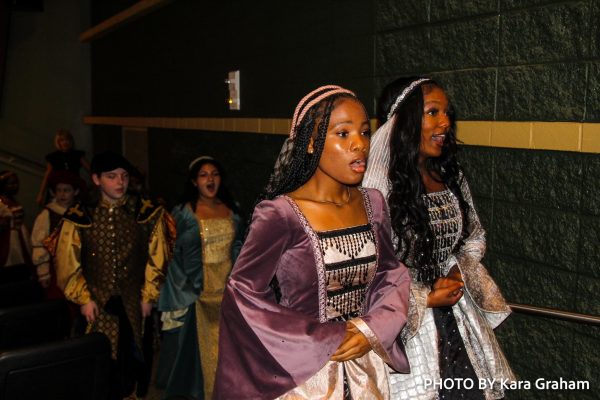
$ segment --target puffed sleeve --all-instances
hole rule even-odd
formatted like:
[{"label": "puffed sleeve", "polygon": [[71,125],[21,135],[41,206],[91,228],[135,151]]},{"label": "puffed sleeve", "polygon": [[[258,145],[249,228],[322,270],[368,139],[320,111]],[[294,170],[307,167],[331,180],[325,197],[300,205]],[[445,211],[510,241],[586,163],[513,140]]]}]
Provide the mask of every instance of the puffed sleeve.
[{"label": "puffed sleeve", "polygon": [[[273,201],[262,201],[255,209],[249,233],[226,286],[221,309],[221,319],[219,343],[219,357],[213,399],[273,399],[306,381],[323,367],[340,344],[345,334],[345,322],[320,322],[318,318],[278,304],[270,284],[280,265],[293,263],[298,272],[297,279],[303,279],[302,269],[315,268],[314,256],[306,238],[306,245],[295,242],[293,238],[298,229],[304,235],[301,228],[291,227],[293,212],[287,202],[280,198]],[[305,245],[309,258],[298,254],[304,250]],[[295,256],[287,253],[291,248]]]},{"label": "puffed sleeve", "polygon": [[81,266],[81,241],[79,229],[72,221],[63,219],[59,228],[57,239],[55,246],[55,263],[57,275],[57,286],[62,289],[67,299],[75,303],[82,305],[86,304],[92,300]]},{"label": "puffed sleeve", "polygon": [[463,243],[455,253],[451,256],[450,267],[454,264],[458,266],[465,284],[465,292],[483,313],[493,329],[502,322],[510,314],[510,309],[496,284],[481,261],[485,254],[486,246],[485,232],[477,214],[466,178],[461,173],[460,180],[460,185],[463,196],[469,207],[469,211],[467,215],[467,226],[468,236],[464,239]]},{"label": "puffed sleeve", "polygon": [[[407,323],[401,334],[402,339],[405,343],[410,339],[416,335],[421,325],[427,309],[427,302],[428,296],[431,291],[431,286],[418,281],[415,277],[412,277],[410,286],[409,305],[409,309]],[[409,270],[410,275],[417,273]]]},{"label": "puffed sleeve", "polygon": [[172,214],[176,222],[177,236],[173,256],[168,265],[165,282],[161,289],[158,307],[160,311],[172,311],[184,309],[196,301],[201,292],[203,283],[202,258],[202,247],[198,223],[188,206],[182,205],[174,208]]},{"label": "puffed sleeve", "polygon": [[46,208],[39,213],[34,222],[31,236],[32,250],[32,260],[33,264],[36,268],[37,275],[40,282],[49,282],[51,278],[50,271],[50,256],[43,243],[50,233],[50,224],[49,211]]},{"label": "puffed sleeve", "polygon": [[145,270],[145,281],[141,292],[142,298],[142,302],[147,303],[156,302],[160,294],[160,286],[164,280],[167,263],[170,257],[172,249],[171,238],[174,234],[174,229],[175,223],[171,216],[162,209],[158,212],[158,217],[149,241],[148,254],[148,259]]},{"label": "puffed sleeve", "polygon": [[409,372],[408,363],[399,334],[405,325],[407,320],[410,279],[407,268],[396,258],[391,237],[391,227],[388,211],[384,200],[380,192],[375,190],[369,190],[373,208],[373,221],[376,233],[378,252],[378,269],[366,295],[365,312],[361,318],[352,321],[368,339],[374,351],[387,363],[398,372]]}]

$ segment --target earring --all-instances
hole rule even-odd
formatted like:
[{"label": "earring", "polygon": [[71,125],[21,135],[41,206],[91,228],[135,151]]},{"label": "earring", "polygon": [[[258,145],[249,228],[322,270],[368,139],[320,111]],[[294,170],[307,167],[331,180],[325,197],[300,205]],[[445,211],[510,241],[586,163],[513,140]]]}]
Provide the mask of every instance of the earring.
[{"label": "earring", "polygon": [[309,153],[307,154],[312,154],[314,153],[314,149],[311,147],[309,147],[307,152]]}]

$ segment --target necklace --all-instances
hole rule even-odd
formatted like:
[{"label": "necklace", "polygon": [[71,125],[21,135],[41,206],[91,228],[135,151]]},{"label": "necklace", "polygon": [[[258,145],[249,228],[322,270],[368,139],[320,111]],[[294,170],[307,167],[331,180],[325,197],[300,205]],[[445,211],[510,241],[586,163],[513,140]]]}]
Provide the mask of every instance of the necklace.
[{"label": "necklace", "polygon": [[332,204],[336,206],[337,207],[341,207],[348,204],[350,202],[351,198],[351,194],[350,190],[348,186],[346,186],[347,196],[348,196],[347,200],[341,202],[337,202],[329,200],[323,200],[304,198],[295,198],[295,200],[302,200],[309,201],[326,204]]}]

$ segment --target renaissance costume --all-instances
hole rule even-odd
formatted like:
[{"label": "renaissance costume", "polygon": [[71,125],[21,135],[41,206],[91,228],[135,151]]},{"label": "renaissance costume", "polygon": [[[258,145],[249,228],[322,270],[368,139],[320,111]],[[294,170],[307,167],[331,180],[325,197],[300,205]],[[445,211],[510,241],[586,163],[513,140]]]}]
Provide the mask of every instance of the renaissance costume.
[{"label": "renaissance costume", "polygon": [[56,281],[56,271],[49,253],[45,247],[44,242],[58,226],[66,210],[66,208],[54,201],[48,203],[36,218],[33,226],[31,235],[32,251],[32,262],[36,269],[38,280],[40,283],[45,284],[46,298],[51,299],[56,299],[65,298],[62,292],[58,287]]},{"label": "renaissance costume", "polygon": [[[410,301],[408,321],[401,334],[411,369],[409,374],[390,373],[392,399],[431,400],[445,397],[448,393],[433,384],[441,379],[452,378],[488,379],[490,383],[483,391],[477,390],[479,382],[475,382],[475,389],[459,393],[454,389],[452,395],[464,395],[460,398],[497,399],[504,397],[501,380],[513,381],[515,377],[497,341],[493,331],[510,313],[510,309],[497,286],[481,262],[485,252],[485,232],[477,215],[467,181],[461,173],[459,178],[461,194],[470,209],[465,220],[456,194],[447,189],[440,192],[424,194],[423,199],[428,211],[431,230],[434,236],[432,267],[437,276],[446,276],[452,267],[457,266],[464,282],[464,294],[453,307],[427,308],[427,299],[432,287],[420,279],[420,266],[416,264],[416,233],[409,229],[399,240],[400,246],[396,250],[398,258],[409,267],[411,278]],[[388,177],[390,155],[389,142],[396,116],[390,111],[390,119],[377,131],[372,140],[368,169],[362,184],[380,190],[387,200],[391,186]],[[463,238],[463,231],[467,231],[467,236]]]},{"label": "renaissance costume", "polygon": [[67,210],[59,228],[48,243],[49,248],[55,256],[58,284],[67,299],[83,306],[93,300],[99,308],[99,314],[95,321],[88,325],[87,331],[96,331],[106,334],[111,341],[113,358],[117,358],[118,341],[121,323],[118,315],[123,314],[131,326],[136,347],[142,349],[142,319],[140,302],[148,303],[155,302],[159,296],[159,288],[164,278],[164,272],[175,234],[174,224],[169,214],[160,206],[147,199],[127,195],[115,203],[109,203],[103,200],[95,207],[88,208],[78,203]]},{"label": "renaissance costume", "polygon": [[[366,225],[325,232],[314,231],[294,201],[285,195],[260,202],[255,209],[249,233],[226,287],[222,307],[218,365],[213,399],[294,399],[325,398],[340,399],[344,397],[383,399],[389,398],[386,362],[397,372],[408,372],[407,362],[398,334],[405,323],[409,278],[405,267],[395,258],[390,237],[390,224],[384,200],[379,192],[360,188],[368,218]],[[365,335],[373,350],[355,360],[343,362],[329,361],[345,336],[347,320]]]},{"label": "renaissance costume", "polygon": [[218,334],[221,299],[227,278],[241,247],[243,232],[241,218],[236,213],[224,218],[202,219],[197,217],[189,204],[176,206],[172,214],[176,222],[178,235],[173,258],[169,264],[166,279],[161,291],[158,307],[163,313],[163,340],[157,375],[157,385],[166,389],[166,395],[184,394],[199,398],[204,394],[204,398],[210,398],[217,364]]},{"label": "renaissance costume", "polygon": [[2,220],[2,224],[0,224],[0,268],[2,268],[1,280],[8,282],[14,280],[29,279],[32,272],[31,253],[31,246],[29,233],[24,223],[24,209],[19,203],[9,196],[0,196],[0,220]]}]

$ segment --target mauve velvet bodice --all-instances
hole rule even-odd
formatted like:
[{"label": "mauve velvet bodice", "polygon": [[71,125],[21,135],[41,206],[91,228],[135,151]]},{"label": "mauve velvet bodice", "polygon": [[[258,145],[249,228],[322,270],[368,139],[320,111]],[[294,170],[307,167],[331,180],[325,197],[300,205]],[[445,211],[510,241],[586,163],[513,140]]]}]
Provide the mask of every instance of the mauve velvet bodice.
[{"label": "mauve velvet bodice", "polygon": [[[326,284],[322,256],[317,237],[292,201],[282,196],[273,200],[263,201],[256,207],[248,236],[234,267],[226,288],[222,303],[219,345],[219,359],[213,399],[272,399],[303,383],[323,367],[340,344],[345,334],[345,322],[326,321]],[[380,343],[378,354],[395,369],[401,372],[408,372],[408,363],[397,335],[405,324],[408,305],[409,276],[405,267],[396,259],[391,241],[391,231],[385,202],[379,191],[361,188],[377,246],[377,270],[368,288],[364,304],[362,319],[375,334]],[[273,277],[277,278],[281,295],[278,303],[271,284]]]}]

